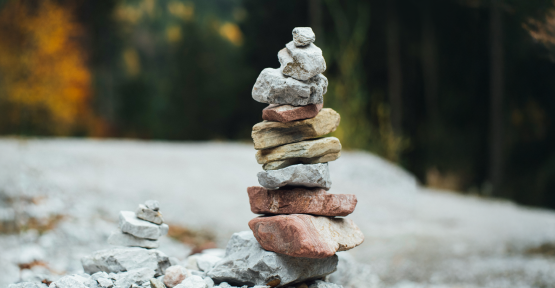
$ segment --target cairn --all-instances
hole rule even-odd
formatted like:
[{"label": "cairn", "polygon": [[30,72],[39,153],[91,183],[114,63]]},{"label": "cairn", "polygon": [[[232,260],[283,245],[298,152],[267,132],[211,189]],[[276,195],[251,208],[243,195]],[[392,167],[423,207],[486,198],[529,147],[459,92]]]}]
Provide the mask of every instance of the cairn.
[{"label": "cairn", "polygon": [[260,185],[247,188],[252,212],[263,215],[250,221],[249,226],[260,245],[266,250],[294,257],[313,258],[325,258],[334,256],[336,252],[349,250],[361,244],[365,237],[352,220],[338,217],[350,215],[358,202],[355,195],[327,193],[332,183],[329,175],[328,162],[338,159],[341,153],[341,142],[335,137],[321,137],[336,130],[341,118],[336,111],[323,107],[323,96],[327,91],[328,79],[322,74],[327,68],[321,49],[314,45],[315,35],[310,27],[298,27],[293,30],[293,41],[287,43],[285,48],[279,51],[278,58],[281,65],[278,69],[266,68],[260,74],[252,91],[253,99],[259,102],[269,104],[262,112],[263,122],[254,125],[252,133],[258,163],[263,165],[264,171],[257,174]]},{"label": "cairn", "polygon": [[163,223],[162,215],[159,211],[159,202],[152,200],[148,200],[143,204],[139,204],[136,212],[128,211],[121,211],[119,217],[119,231],[114,231],[107,240],[109,244],[118,246],[139,247],[150,249],[158,248],[159,244],[158,239],[162,236],[166,235],[168,231],[168,225]]}]

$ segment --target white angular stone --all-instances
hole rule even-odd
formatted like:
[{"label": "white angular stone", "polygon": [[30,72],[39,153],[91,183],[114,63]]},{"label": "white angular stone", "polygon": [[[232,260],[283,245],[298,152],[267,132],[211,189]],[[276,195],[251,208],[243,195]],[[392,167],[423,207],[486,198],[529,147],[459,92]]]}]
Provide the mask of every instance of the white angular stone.
[{"label": "white angular stone", "polygon": [[207,284],[202,277],[193,275],[193,276],[187,278],[180,284],[174,287],[177,288],[208,288],[207,285]]},{"label": "white angular stone", "polygon": [[129,287],[134,284],[141,287],[143,283],[153,278],[156,272],[153,269],[144,267],[146,268],[139,268],[127,271],[128,272],[118,273],[117,278],[115,282],[115,287]]},{"label": "white angular stone", "polygon": [[326,70],[326,64],[322,54],[322,50],[312,43],[303,47],[298,47],[292,42],[287,43],[285,50],[283,49],[278,52],[278,58],[281,65],[280,68],[283,74],[298,80],[305,81],[310,79],[322,73]]},{"label": "white angular stone", "polygon": [[213,288],[215,284],[213,280],[212,279],[208,277],[204,277],[203,279],[205,282],[207,286],[207,288]]},{"label": "white angular stone", "polygon": [[99,286],[103,288],[108,288],[113,287],[113,281],[107,278],[99,278],[95,281],[97,281]]},{"label": "white angular stone", "polygon": [[156,276],[163,275],[166,269],[170,266],[170,262],[167,256],[159,250],[134,247],[128,247],[124,248],[117,248],[97,251],[90,255],[86,256],[81,259],[81,262],[86,273],[91,274],[102,271],[109,273],[116,273],[128,271],[140,268],[148,268],[156,272]]},{"label": "white angular stone", "polygon": [[163,223],[163,221],[162,214],[158,211],[153,210],[144,205],[140,204],[139,203],[138,209],[137,207],[136,214],[137,218],[154,223],[159,225]]},{"label": "white angular stone", "polygon": [[77,275],[69,275],[61,278],[53,282],[49,285],[49,288],[88,288],[91,279]]},{"label": "white angular stone", "polygon": [[120,211],[119,224],[122,232],[130,234],[140,238],[144,238],[154,240],[156,240],[162,236],[166,235],[169,229],[168,225],[166,224],[157,225],[147,221],[142,220],[137,218],[135,213],[130,211]]},{"label": "white angular stone", "polygon": [[12,284],[8,285],[8,288],[47,288],[48,286],[42,283],[30,282],[21,282],[23,283]]},{"label": "white angular stone", "polygon": [[108,237],[108,244],[117,246],[136,247],[140,247],[150,249],[157,248],[159,245],[158,240],[152,240],[141,238],[136,237],[130,234],[124,233],[120,231],[115,231]]},{"label": "white angular stone", "polygon": [[296,46],[304,46],[308,45],[316,40],[316,37],[311,27],[297,27],[293,29],[292,33],[293,37],[293,41]]},{"label": "white angular stone", "polygon": [[269,189],[276,189],[280,187],[287,186],[319,187],[328,190],[331,188],[331,181],[328,167],[328,163],[320,163],[318,164],[299,164],[276,170],[271,170],[260,172],[257,174],[260,185]]},{"label": "white angular stone", "polygon": [[295,106],[304,106],[310,104],[316,104],[323,103],[323,95],[327,92],[328,80],[324,75],[320,74],[314,76],[306,81],[300,81],[293,78],[284,76],[281,69],[266,68],[261,73],[257,79],[252,91],[252,95],[253,99],[261,103],[276,104],[287,104]]},{"label": "white angular stone", "polygon": [[155,200],[149,200],[145,201],[145,206],[150,209],[155,211],[159,211],[159,202]]},{"label": "white angular stone", "polygon": [[[216,282],[227,282],[233,285],[241,286],[246,284],[250,287],[257,285],[265,285],[281,287],[310,280],[322,278],[335,271],[338,261],[337,256],[319,259],[292,257],[264,250],[259,244],[250,230],[233,234],[227,245],[226,256],[213,267],[206,275],[211,278]],[[219,287],[224,287],[221,283]]]},{"label": "white angular stone", "polygon": [[197,262],[198,268],[202,271],[208,271],[218,262],[223,258],[215,255],[207,254],[201,253],[203,254],[197,255]]}]

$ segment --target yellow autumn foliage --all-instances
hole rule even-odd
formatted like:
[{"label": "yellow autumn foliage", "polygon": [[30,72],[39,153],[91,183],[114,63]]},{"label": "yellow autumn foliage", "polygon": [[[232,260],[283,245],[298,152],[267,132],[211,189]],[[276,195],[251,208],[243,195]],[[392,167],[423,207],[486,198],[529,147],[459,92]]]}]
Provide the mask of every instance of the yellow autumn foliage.
[{"label": "yellow autumn foliage", "polygon": [[0,121],[14,125],[23,121],[34,127],[40,127],[40,131],[61,135],[67,135],[78,125],[83,126],[92,116],[87,102],[91,94],[91,74],[86,65],[86,54],[76,39],[83,33],[82,28],[73,18],[71,8],[63,7],[50,0],[37,1],[35,8],[15,0],[7,3],[0,12],[0,101],[3,107],[10,107],[9,111],[0,111]]}]

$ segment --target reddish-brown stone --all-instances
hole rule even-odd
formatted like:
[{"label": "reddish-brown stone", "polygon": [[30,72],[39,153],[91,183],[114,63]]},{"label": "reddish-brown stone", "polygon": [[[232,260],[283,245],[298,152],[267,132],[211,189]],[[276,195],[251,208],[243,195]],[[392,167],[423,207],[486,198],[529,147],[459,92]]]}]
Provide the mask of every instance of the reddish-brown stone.
[{"label": "reddish-brown stone", "polygon": [[352,220],[344,218],[333,218],[321,216],[315,216],[303,214],[293,214],[265,217],[260,217],[253,219],[249,222],[249,226],[260,245],[266,250],[295,257],[316,258],[324,258],[333,256],[336,252],[349,250],[359,245],[364,241],[364,237],[362,233]]},{"label": "reddish-brown stone", "polygon": [[325,216],[347,216],[353,212],[357,203],[357,199],[355,195],[349,194],[329,194],[324,189],[318,188],[284,188],[277,190],[269,190],[263,187],[257,186],[253,186],[247,188],[252,212],[256,214],[309,214]]},{"label": "reddish-brown stone", "polygon": [[323,107],[323,103],[319,104],[312,104],[304,106],[280,105],[276,104],[272,104],[267,107],[263,109],[262,118],[268,121],[285,122],[289,122],[297,120],[306,119],[312,118],[316,116]]}]

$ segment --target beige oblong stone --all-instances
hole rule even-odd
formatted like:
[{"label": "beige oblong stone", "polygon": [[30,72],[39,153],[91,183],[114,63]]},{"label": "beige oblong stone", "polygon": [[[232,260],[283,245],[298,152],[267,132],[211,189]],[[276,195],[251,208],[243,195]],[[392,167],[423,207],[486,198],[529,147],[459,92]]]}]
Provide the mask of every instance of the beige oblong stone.
[{"label": "beige oblong stone", "polygon": [[265,121],[258,123],[253,127],[252,136],[254,143],[255,149],[259,150],[276,147],[282,145],[320,137],[335,131],[340,122],[340,115],[332,109],[325,108],[320,111],[316,117],[309,119],[299,121],[285,122],[287,123]]},{"label": "beige oblong stone", "polygon": [[263,170],[275,170],[284,168],[292,165],[301,164],[311,164],[324,163],[334,161],[340,157],[341,153],[337,152],[338,153],[332,153],[326,154],[322,156],[311,158],[290,158],[292,159],[273,161],[263,165]]},{"label": "beige oblong stone", "polygon": [[[329,162],[337,159],[341,150],[341,145],[339,139],[332,137],[328,137],[318,139],[298,142],[272,148],[257,151],[256,156],[257,162],[260,164],[266,164],[277,161],[280,164],[271,166],[277,169],[296,164],[312,164]],[[330,157],[325,157],[329,154],[334,154]],[[317,161],[326,161],[324,162],[315,162]],[[273,169],[264,169],[267,170],[275,170]]]}]

